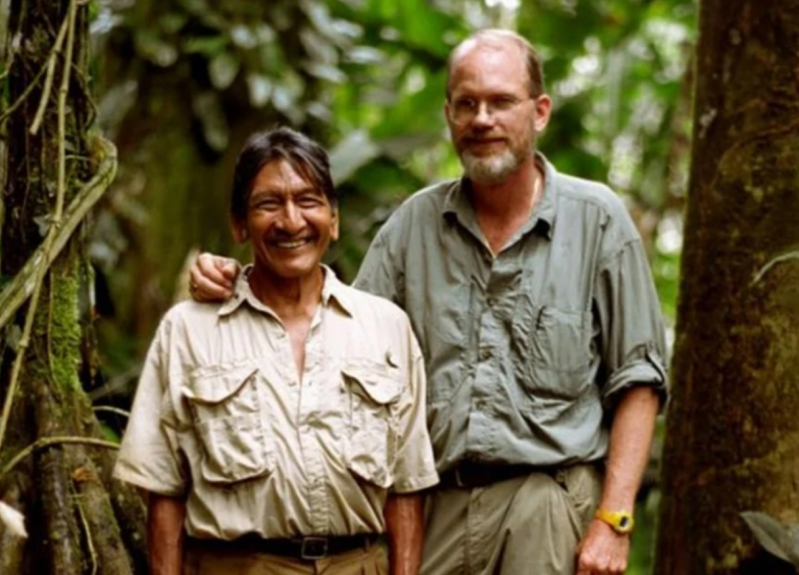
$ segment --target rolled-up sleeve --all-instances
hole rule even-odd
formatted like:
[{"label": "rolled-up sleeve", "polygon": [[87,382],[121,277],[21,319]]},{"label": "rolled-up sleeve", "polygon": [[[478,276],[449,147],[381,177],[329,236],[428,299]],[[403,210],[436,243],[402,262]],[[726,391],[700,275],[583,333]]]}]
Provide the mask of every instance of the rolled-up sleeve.
[{"label": "rolled-up sleeve", "polygon": [[148,352],[139,382],[129,420],[113,473],[116,478],[158,494],[169,496],[181,496],[187,492],[186,465],[178,446],[177,433],[174,426],[175,418],[168,386],[169,377],[166,358],[163,351],[164,325],[161,325]]},{"label": "rolled-up sleeve", "polygon": [[595,292],[595,303],[600,324],[599,343],[605,377],[601,390],[603,405],[612,409],[622,392],[634,386],[649,386],[657,392],[663,406],[668,398],[668,384],[666,368],[667,354],[663,321],[659,302],[642,244],[636,233],[630,230],[632,236],[604,255],[600,263]]}]

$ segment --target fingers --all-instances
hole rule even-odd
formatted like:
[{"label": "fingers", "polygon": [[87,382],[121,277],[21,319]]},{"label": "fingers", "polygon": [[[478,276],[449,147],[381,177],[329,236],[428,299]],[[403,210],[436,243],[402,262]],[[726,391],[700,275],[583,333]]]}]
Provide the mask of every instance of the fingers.
[{"label": "fingers", "polygon": [[213,264],[218,271],[233,284],[238,276],[239,270],[239,266],[237,261],[233,259],[216,256],[210,254],[213,259]]},{"label": "fingers", "polygon": [[590,524],[585,537],[578,547],[577,566],[576,575],[623,575],[627,567],[629,551],[629,536],[615,533],[604,523],[595,521]]},{"label": "fingers", "polygon": [[231,297],[239,269],[237,261],[208,253],[201,253],[192,265],[189,271],[190,276],[189,289],[192,298],[201,302],[222,301]]}]

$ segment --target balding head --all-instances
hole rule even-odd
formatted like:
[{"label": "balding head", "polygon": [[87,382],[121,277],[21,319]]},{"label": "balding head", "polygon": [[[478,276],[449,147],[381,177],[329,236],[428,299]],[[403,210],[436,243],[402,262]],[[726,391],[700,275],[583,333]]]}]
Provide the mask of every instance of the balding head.
[{"label": "balding head", "polygon": [[538,97],[545,92],[543,72],[540,58],[530,43],[523,37],[513,31],[502,29],[484,29],[473,34],[456,46],[448,58],[447,73],[446,93],[448,101],[452,91],[451,80],[453,68],[461,57],[474,50],[485,49],[506,49],[509,45],[517,47],[519,57],[525,60],[526,68],[528,73],[529,95],[533,97]]}]

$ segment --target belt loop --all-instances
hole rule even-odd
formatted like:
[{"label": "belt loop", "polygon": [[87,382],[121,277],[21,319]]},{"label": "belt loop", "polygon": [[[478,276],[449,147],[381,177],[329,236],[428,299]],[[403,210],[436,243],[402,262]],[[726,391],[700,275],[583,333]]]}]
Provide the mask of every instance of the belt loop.
[{"label": "belt loop", "polygon": [[454,469],[454,481],[456,486],[460,488],[466,487],[462,479],[461,472],[461,465],[457,465]]}]

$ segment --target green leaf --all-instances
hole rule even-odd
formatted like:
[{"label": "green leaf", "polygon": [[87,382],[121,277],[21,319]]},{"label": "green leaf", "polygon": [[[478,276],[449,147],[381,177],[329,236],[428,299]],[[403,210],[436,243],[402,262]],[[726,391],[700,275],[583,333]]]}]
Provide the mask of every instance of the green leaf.
[{"label": "green leaf", "polygon": [[184,13],[168,12],[159,18],[159,23],[162,30],[167,33],[172,34],[178,33],[188,21],[188,17]]},{"label": "green leaf", "polygon": [[211,60],[209,64],[209,75],[212,85],[218,90],[223,90],[229,87],[233,83],[242,63],[230,52],[223,52]]},{"label": "green leaf", "polygon": [[250,102],[253,107],[258,108],[262,107],[269,102],[273,89],[272,81],[268,77],[261,74],[253,73],[249,73],[246,78]]},{"label": "green leaf", "polygon": [[773,555],[799,568],[799,549],[794,538],[787,528],[766,513],[751,511],[745,511],[740,514],[764,549]]},{"label": "green leaf", "polygon": [[352,174],[375,158],[379,153],[379,149],[366,132],[362,131],[353,131],[333,149],[330,154],[331,170],[334,182],[338,184],[348,179]]},{"label": "green leaf", "polygon": [[334,83],[344,83],[347,79],[347,75],[335,66],[314,62],[308,62],[303,67],[314,77]]},{"label": "green leaf", "polygon": [[219,35],[213,36],[191,37],[184,40],[182,46],[182,51],[187,54],[199,53],[209,57],[213,57],[221,53],[226,49],[228,42],[224,36]]},{"label": "green leaf", "polygon": [[143,29],[138,29],[135,34],[135,41],[136,51],[145,59],[158,66],[166,68],[174,64],[178,60],[179,53],[176,47],[166,41],[151,30]]},{"label": "green leaf", "polygon": [[201,123],[204,138],[209,147],[213,150],[220,153],[224,151],[227,147],[229,142],[229,130],[226,118],[222,107],[216,92],[212,91],[207,91],[192,98],[192,107],[195,115]]},{"label": "green leaf", "polygon": [[252,49],[260,43],[257,31],[254,29],[242,24],[234,25],[230,32],[230,36],[234,45],[244,50]]},{"label": "green leaf", "polygon": [[299,31],[299,37],[305,50],[312,59],[322,64],[335,64],[338,60],[338,53],[334,45],[332,44],[321,35],[310,28],[306,27]]}]

